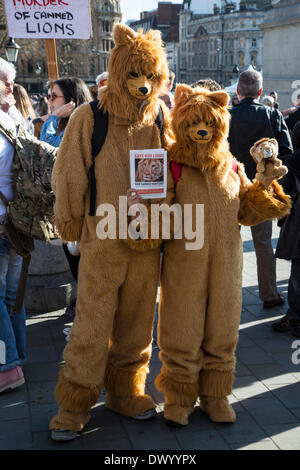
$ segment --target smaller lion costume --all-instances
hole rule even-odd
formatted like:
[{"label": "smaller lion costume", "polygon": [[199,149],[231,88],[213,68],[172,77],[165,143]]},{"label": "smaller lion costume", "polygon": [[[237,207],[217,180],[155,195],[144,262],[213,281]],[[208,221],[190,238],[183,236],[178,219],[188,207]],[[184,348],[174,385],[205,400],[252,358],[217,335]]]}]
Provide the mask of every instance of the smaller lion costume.
[{"label": "smaller lion costume", "polygon": [[[72,241],[79,240],[80,257],[76,314],[69,341],[64,351],[65,364],[60,372],[55,394],[60,410],[50,423],[50,429],[76,432],[82,429],[89,419],[89,410],[96,402],[103,386],[106,390],[106,406],[114,411],[134,418],[156,407],[151,398],[145,391],[145,383],[151,351],[152,335],[160,267],[160,240],[138,240],[115,238],[99,239],[97,235],[97,225],[101,217],[89,215],[90,197],[88,176],[92,161],[91,143],[94,121],[90,104],[80,106],[72,115],[59,150],[53,173],[53,188],[56,196],[55,211],[55,221],[62,239]],[[168,111],[158,98],[168,74],[166,55],[159,32],[136,33],[125,25],[117,24],[114,30],[115,47],[112,51],[109,66],[108,85],[100,89],[99,102],[104,111],[108,113],[108,129],[105,142],[95,161],[96,191],[96,207],[106,203],[114,207],[117,227],[120,219],[119,198],[125,196],[130,186],[130,150],[166,148],[170,131]],[[164,117],[162,131],[155,123],[161,106]],[[173,197],[173,184],[170,176],[170,197]]]},{"label": "smaller lion costume", "polygon": [[187,238],[165,241],[161,283],[161,293],[159,315],[158,336],[162,369],[155,382],[157,389],[165,394],[164,417],[174,424],[187,425],[196,401],[200,397],[202,410],[215,422],[234,422],[235,414],[227,399],[232,390],[235,366],[235,356],[242,303],[242,246],[239,225],[254,225],[268,219],[284,217],[290,211],[290,202],[279,184],[274,181],[268,191],[260,182],[247,180],[242,164],[237,163],[237,172],[232,169],[233,158],[229,150],[227,139],[229,129],[228,94],[222,91],[211,92],[200,88],[193,89],[185,85],[177,85],[175,93],[175,107],[172,114],[172,120],[176,141],[169,150],[169,158],[181,166],[181,176],[176,187],[176,202],[183,208],[185,204],[204,204],[204,244],[201,250],[186,250]]}]

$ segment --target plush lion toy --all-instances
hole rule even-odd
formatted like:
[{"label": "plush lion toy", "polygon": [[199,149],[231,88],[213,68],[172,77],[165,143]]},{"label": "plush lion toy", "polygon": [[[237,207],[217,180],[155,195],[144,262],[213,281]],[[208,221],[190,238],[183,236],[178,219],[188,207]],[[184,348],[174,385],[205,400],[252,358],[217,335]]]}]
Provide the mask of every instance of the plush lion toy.
[{"label": "plush lion toy", "polygon": [[255,178],[259,181],[263,181],[266,179],[277,179],[287,174],[288,170],[287,167],[282,165],[282,161],[277,158],[278,154],[278,144],[276,139],[262,138],[253,145],[250,150],[250,153],[254,160],[257,164],[257,172]]},{"label": "plush lion toy", "polygon": [[[160,240],[143,239],[133,240],[126,234],[127,214],[127,205],[120,207],[120,196],[125,196],[130,186],[130,150],[166,148],[171,136],[167,109],[158,98],[168,76],[168,66],[160,31],[137,32],[119,23],[114,30],[115,47],[111,53],[107,86],[100,89],[99,106],[108,113],[108,129],[105,141],[100,153],[95,160],[96,194],[96,208],[104,204],[114,208],[116,237],[98,238],[97,231],[101,216],[89,216],[89,169],[91,165],[91,141],[94,123],[93,113],[89,104],[82,105],[72,114],[61,145],[53,173],[53,188],[56,196],[55,213],[56,224],[62,239],[71,241],[78,240],[81,254],[75,319],[64,355],[65,364],[61,370],[56,388],[56,398],[59,404],[59,413],[51,420],[52,438],[56,440],[68,440],[74,438],[89,420],[89,410],[96,402],[103,386],[106,390],[106,406],[116,412],[139,419],[147,419],[155,414],[155,405],[149,395],[145,394],[145,383],[151,351],[152,334],[160,266]],[[163,115],[162,129],[155,123],[161,107]],[[170,174],[168,194],[172,197],[173,183]]]},{"label": "plush lion toy", "polygon": [[228,94],[223,91],[210,92],[201,88],[193,89],[186,85],[177,85],[175,93],[175,106],[172,113],[172,123],[176,141],[170,148],[169,154],[176,183],[176,202],[185,211],[185,205],[191,205],[195,214],[199,205],[204,206],[204,217],[191,220],[195,239],[202,234],[203,246],[193,246],[188,235],[165,242],[161,281],[158,336],[162,369],[155,382],[156,386],[165,396],[164,415],[169,424],[187,425],[197,399],[200,396],[201,408],[214,422],[233,422],[237,417],[226,396],[231,395],[235,368],[235,350],[237,343],[242,301],[242,247],[239,225],[254,225],[265,220],[285,216],[290,210],[289,197],[284,194],[282,188],[274,181],[268,190],[258,181],[250,182],[247,178],[242,165],[234,160],[230,152],[227,139],[229,129]]}]

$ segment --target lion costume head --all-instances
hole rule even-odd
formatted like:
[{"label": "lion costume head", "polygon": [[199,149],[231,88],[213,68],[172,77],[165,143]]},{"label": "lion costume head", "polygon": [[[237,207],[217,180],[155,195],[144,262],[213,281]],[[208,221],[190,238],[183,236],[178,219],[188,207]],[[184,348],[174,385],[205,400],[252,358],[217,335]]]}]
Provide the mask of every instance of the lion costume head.
[{"label": "lion costume head", "polygon": [[107,86],[100,89],[99,98],[103,109],[121,118],[125,118],[131,122],[141,121],[145,124],[152,124],[157,115],[160,102],[158,98],[166,82],[168,75],[168,67],[165,49],[163,47],[161,35],[160,31],[149,30],[144,34],[140,31],[137,33],[126,25],[122,24],[117,24],[114,29],[114,38],[115,46],[111,53],[108,72],[109,72]]},{"label": "lion costume head", "polygon": [[230,164],[232,157],[230,153],[227,138],[229,130],[230,115],[227,109],[229,98],[228,94],[223,91],[219,91],[211,92],[204,88],[192,88],[186,85],[180,84],[177,85],[174,98],[175,104],[172,114],[172,127],[176,138],[176,142],[172,147],[172,157],[175,161],[199,168],[203,171],[217,167],[224,164]]},{"label": "lion costume head", "polygon": [[278,144],[275,138],[262,138],[253,145],[250,150],[250,153],[254,160],[257,165],[257,172],[255,176],[258,181],[262,181],[266,179],[273,178],[279,178],[283,176],[288,172],[287,167],[282,165],[282,161],[277,158],[278,154]]}]

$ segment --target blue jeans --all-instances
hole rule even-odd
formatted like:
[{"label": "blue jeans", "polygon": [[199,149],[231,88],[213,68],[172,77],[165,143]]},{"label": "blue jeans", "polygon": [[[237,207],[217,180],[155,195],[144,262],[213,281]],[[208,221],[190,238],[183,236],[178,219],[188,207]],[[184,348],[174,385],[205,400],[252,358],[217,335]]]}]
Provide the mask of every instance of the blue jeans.
[{"label": "blue jeans", "polygon": [[291,274],[289,279],[288,292],[288,303],[289,307],[287,313],[295,320],[300,321],[300,259],[292,259],[291,266]]},{"label": "blue jeans", "polygon": [[26,314],[24,305],[23,304],[21,313],[16,313],[12,311],[15,301],[22,264],[22,257],[16,254],[12,257],[12,246],[6,237],[0,237],[0,372],[4,372],[12,369],[19,365],[25,360],[26,344]]}]

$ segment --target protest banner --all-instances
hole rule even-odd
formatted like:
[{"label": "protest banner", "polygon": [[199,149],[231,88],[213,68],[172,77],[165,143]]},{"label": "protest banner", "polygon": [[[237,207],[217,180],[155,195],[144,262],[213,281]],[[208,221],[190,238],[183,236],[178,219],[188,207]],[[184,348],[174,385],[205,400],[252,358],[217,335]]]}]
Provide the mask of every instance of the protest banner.
[{"label": "protest banner", "polygon": [[50,81],[56,80],[59,76],[58,72],[55,39],[89,39],[91,34],[90,9],[89,0],[4,0],[8,33],[9,37],[18,38],[45,39],[46,45],[48,72]]},{"label": "protest banner", "polygon": [[90,24],[90,15],[89,0],[4,0],[7,22],[9,36],[16,38],[33,38],[70,39],[74,38],[79,39],[89,39],[91,27]]}]

